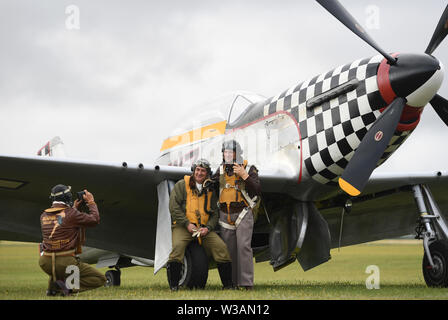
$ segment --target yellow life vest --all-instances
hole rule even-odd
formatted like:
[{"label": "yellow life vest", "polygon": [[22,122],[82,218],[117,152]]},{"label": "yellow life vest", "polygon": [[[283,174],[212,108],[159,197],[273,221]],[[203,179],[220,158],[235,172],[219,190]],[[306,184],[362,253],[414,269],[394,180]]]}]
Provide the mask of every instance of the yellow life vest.
[{"label": "yellow life vest", "polygon": [[[248,205],[242,194],[240,190],[245,190],[245,185],[244,181],[240,177],[235,174],[231,176],[227,175],[228,174],[224,171],[224,167],[222,164],[220,175],[220,188],[219,203],[226,203],[228,210],[231,202],[243,202]],[[246,170],[247,160],[244,160],[243,165]]]},{"label": "yellow life vest", "polygon": [[207,224],[209,218],[209,214],[205,210],[205,201],[207,201],[207,205],[206,210],[209,211],[211,210],[211,205],[212,191],[207,191],[199,196],[197,190],[192,190],[189,185],[191,176],[184,176],[185,186],[187,195],[186,204],[186,216],[190,222],[198,226]]}]

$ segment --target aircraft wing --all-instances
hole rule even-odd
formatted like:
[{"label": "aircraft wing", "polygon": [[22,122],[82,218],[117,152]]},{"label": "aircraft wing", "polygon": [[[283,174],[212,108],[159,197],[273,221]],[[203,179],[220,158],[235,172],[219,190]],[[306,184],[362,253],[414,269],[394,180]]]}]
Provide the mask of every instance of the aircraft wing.
[{"label": "aircraft wing", "polygon": [[[191,173],[189,168],[165,166],[147,166],[129,165],[125,166],[119,162],[94,162],[90,161],[35,157],[0,156],[0,239],[7,240],[41,242],[41,235],[39,217],[43,210],[50,206],[49,194],[51,187],[60,183],[72,186],[73,192],[87,189],[93,193],[99,208],[101,221],[99,226],[87,230],[87,246],[150,259],[154,258],[154,252],[157,227],[158,198],[157,185],[164,180],[176,181]],[[332,247],[349,245],[413,233],[419,215],[409,186],[416,184],[428,184],[442,212],[448,212],[448,198],[446,192],[448,185],[448,172],[442,172],[392,174],[384,173],[373,173],[362,195],[353,199],[353,208],[351,213],[345,215],[341,234],[341,207],[337,196],[318,209],[328,223],[331,235]],[[290,173],[259,171],[264,193],[277,192],[284,193],[293,179]]]},{"label": "aircraft wing", "polygon": [[433,171],[429,172],[406,172],[390,173],[374,172],[370,178],[366,187],[365,191],[363,193],[365,194],[397,188],[409,185],[424,184],[428,184],[434,187],[439,186],[443,186],[448,187],[448,171]]},{"label": "aircraft wing", "polygon": [[185,175],[191,173],[190,169],[181,167],[124,165],[118,162],[97,162],[51,158],[33,157],[0,156],[0,239],[5,240],[41,242],[40,224],[39,219],[42,212],[51,205],[49,198],[50,189],[57,184],[71,185],[73,192],[80,191],[86,189],[92,192],[98,205],[101,219],[99,226],[86,229],[87,246],[108,250],[115,251],[146,258],[153,258],[154,254],[157,214],[157,184],[166,179],[177,181]]},{"label": "aircraft wing", "polygon": [[[0,240],[41,242],[41,234],[39,218],[44,209],[50,206],[49,194],[52,187],[57,184],[71,185],[73,193],[86,189],[93,193],[100,212],[100,224],[93,228],[86,228],[86,246],[144,258],[153,259],[156,238],[158,203],[157,185],[164,180],[176,181],[191,173],[191,169],[186,167],[134,165],[117,162],[100,162],[49,157],[31,157],[0,155]],[[288,180],[285,173],[267,171],[261,177],[264,191],[278,191],[284,188]]]},{"label": "aircraft wing", "polygon": [[366,187],[360,196],[351,198],[353,202],[351,212],[342,214],[342,204],[346,196],[340,198],[336,197],[324,204],[320,211],[323,216],[328,223],[331,235],[332,248],[377,240],[397,237],[411,234],[415,234],[415,230],[420,213],[417,208],[412,189],[412,185],[423,184],[428,186],[444,219],[448,222],[448,171],[442,171],[430,172],[382,173],[373,173]]}]

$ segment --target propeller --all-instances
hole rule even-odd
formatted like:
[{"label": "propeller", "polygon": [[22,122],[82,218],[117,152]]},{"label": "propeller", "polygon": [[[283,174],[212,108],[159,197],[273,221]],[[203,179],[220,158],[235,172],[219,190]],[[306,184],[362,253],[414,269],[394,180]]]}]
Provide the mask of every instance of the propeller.
[{"label": "propeller", "polygon": [[438,23],[431,39],[429,43],[425,52],[426,53],[431,55],[436,49],[446,36],[448,33],[448,5],[447,5]]},{"label": "propeller", "polygon": [[441,95],[436,94],[432,100],[431,99],[430,103],[443,122],[448,126],[448,100],[447,100],[440,96]]},{"label": "propeller", "polygon": [[346,9],[336,0],[315,0],[338,20],[364,41],[371,46],[387,59],[389,63],[393,65],[396,63],[396,59],[384,51],[367,33],[362,27]]},{"label": "propeller", "polygon": [[388,145],[394,133],[399,121],[406,102],[404,98],[397,97],[385,110],[368,131],[362,140],[358,148],[349,162],[342,175],[339,179],[339,187],[351,196],[356,196],[360,194]]},{"label": "propeller", "polygon": [[[338,0],[315,0],[324,8],[354,33],[386,58],[391,67],[388,76],[396,97],[389,105],[367,132],[339,179],[339,187],[351,196],[359,195],[367,183],[369,178],[385,151],[398,125],[404,108],[411,94],[425,84],[429,87],[437,85],[437,81],[443,81],[439,79],[433,80],[432,84],[427,84],[431,77],[440,67],[438,60],[431,56],[448,33],[448,5],[445,9],[438,23],[424,55],[407,55],[403,54],[397,59],[384,51],[367,33],[354,18],[341,4]],[[448,101],[434,92],[435,96],[429,101],[441,119],[448,125]]]},{"label": "propeller", "polygon": [[[447,5],[438,23],[431,39],[429,43],[425,52],[426,53],[431,55],[437,48],[447,35],[448,33],[448,5]],[[443,122],[448,126],[448,101],[439,95],[437,93],[430,102],[430,103]]]}]

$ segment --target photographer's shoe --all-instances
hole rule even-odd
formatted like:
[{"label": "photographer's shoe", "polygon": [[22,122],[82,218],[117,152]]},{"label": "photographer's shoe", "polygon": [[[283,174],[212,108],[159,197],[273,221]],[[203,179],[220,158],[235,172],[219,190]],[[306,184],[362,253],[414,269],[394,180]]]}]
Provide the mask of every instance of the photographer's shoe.
[{"label": "photographer's shoe", "polygon": [[65,281],[59,280],[58,280],[55,282],[58,287],[60,288],[61,292],[62,295],[64,296],[68,296],[70,295],[70,291],[66,286],[64,282]]},{"label": "photographer's shoe", "polygon": [[46,296],[55,296],[59,293],[57,291],[48,289],[46,291]]}]

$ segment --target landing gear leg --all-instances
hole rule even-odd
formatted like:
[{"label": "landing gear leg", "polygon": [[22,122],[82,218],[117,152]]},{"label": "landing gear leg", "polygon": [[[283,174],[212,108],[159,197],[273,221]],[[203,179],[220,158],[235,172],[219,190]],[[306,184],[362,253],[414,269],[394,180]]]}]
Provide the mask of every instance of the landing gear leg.
[{"label": "landing gear leg", "polygon": [[415,185],[413,188],[414,195],[420,214],[419,224],[416,230],[417,234],[415,238],[423,240],[424,252],[422,267],[423,274],[426,284],[430,287],[448,287],[448,227],[440,212],[428,187],[424,185]]}]

